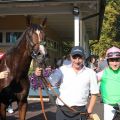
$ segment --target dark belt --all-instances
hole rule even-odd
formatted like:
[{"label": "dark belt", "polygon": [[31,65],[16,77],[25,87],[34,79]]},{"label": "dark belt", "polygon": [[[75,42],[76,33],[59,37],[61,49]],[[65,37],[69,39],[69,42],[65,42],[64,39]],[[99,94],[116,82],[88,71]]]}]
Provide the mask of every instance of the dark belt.
[{"label": "dark belt", "polygon": [[71,108],[76,109],[81,109],[87,107],[85,106],[71,106]]},{"label": "dark belt", "polygon": [[[76,110],[76,114],[77,113],[84,112],[88,111],[86,109],[86,106],[72,106],[69,108],[67,106],[63,105],[64,106],[59,105],[58,106],[61,110],[66,111],[73,112],[73,114]],[[76,109],[75,110],[75,111],[72,111],[70,108]]]},{"label": "dark belt", "polygon": [[[85,105],[83,106],[71,106],[71,108],[75,108],[82,107],[80,108],[87,107]],[[67,107],[65,105],[61,106],[63,105],[57,105],[60,107]]]}]

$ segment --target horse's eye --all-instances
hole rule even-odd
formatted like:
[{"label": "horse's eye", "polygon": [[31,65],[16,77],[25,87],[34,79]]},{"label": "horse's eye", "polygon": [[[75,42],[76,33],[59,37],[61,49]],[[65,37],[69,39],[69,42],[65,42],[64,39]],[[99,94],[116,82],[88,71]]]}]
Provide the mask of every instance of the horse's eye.
[{"label": "horse's eye", "polygon": [[46,45],[46,41],[41,41],[40,44],[41,45],[45,46]]}]

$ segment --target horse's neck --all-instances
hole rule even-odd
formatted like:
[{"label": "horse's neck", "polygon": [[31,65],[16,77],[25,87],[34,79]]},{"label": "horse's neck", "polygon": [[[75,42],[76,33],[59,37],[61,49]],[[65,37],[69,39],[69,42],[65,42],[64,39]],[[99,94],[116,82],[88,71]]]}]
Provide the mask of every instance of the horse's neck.
[{"label": "horse's neck", "polygon": [[27,42],[25,31],[18,40],[18,43],[16,45],[16,49],[19,51],[25,52],[27,49],[28,44],[27,46],[28,43]]},{"label": "horse's neck", "polygon": [[[31,52],[29,40],[28,41],[29,37],[27,36],[29,36],[27,32],[28,31],[24,31],[20,38],[18,39],[18,43],[17,43],[15,48],[17,52],[21,54],[22,55],[25,55],[26,54],[26,57],[31,56]],[[24,57],[25,57],[25,56],[24,56]]]},{"label": "horse's neck", "polygon": [[[9,65],[10,67],[12,62],[13,67],[12,68],[15,66],[15,69],[19,69],[18,68],[22,70],[20,71],[23,71],[25,66],[26,69],[28,70],[29,67],[32,59],[31,56],[31,52],[29,48],[29,44],[27,40],[26,35],[24,32],[23,34],[19,39],[19,41],[14,48],[11,49],[11,52],[8,53],[7,62]],[[23,66],[24,66],[24,67],[20,67]]]},{"label": "horse's neck", "polygon": [[[17,45],[16,50],[18,52],[18,54],[20,54],[18,57],[21,57],[19,59],[23,60],[26,63],[28,60],[31,61],[32,58],[31,58],[31,50],[30,50],[29,43],[28,43],[28,40],[27,40],[26,35],[24,35],[22,36],[22,40],[19,42],[19,44]],[[30,60],[29,60],[30,59]]]}]

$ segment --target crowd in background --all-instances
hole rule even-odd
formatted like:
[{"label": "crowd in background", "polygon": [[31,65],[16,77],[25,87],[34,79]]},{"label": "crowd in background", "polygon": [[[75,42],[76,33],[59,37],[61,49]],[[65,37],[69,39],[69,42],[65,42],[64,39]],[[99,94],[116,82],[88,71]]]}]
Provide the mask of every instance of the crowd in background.
[{"label": "crowd in background", "polygon": [[[107,63],[107,59],[106,61],[105,56],[99,57],[96,55],[89,55],[91,56],[87,57],[84,64],[88,67],[92,69],[96,72],[100,72],[101,71],[108,66]],[[63,65],[69,65],[71,63],[70,59],[70,55],[69,54],[65,56],[65,54],[63,57],[59,58],[55,64],[56,67],[58,68]]]},{"label": "crowd in background", "polygon": [[87,67],[88,67],[92,69],[96,72],[100,72],[101,71],[108,66],[107,63],[107,59],[106,61],[105,57],[101,57],[99,58],[95,55],[91,55],[86,59],[86,63],[85,63]]}]

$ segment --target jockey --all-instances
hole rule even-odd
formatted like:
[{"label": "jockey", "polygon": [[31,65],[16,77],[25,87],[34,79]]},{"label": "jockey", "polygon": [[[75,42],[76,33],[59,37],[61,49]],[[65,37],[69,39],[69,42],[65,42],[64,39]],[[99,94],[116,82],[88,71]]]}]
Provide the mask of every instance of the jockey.
[{"label": "jockey", "polygon": [[[7,78],[8,74],[8,71],[4,71],[0,72],[0,79]],[[5,53],[0,52],[0,62],[2,60],[5,54]]]},{"label": "jockey", "polygon": [[116,47],[112,47],[108,49],[106,53],[106,57],[108,65],[109,66],[102,71],[97,74],[98,78],[99,79],[97,80],[101,82],[100,87],[100,89],[104,105],[104,120],[113,120],[114,115],[115,111],[116,110],[112,107],[114,106],[118,103],[120,103],[120,49]]}]

